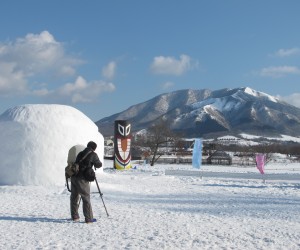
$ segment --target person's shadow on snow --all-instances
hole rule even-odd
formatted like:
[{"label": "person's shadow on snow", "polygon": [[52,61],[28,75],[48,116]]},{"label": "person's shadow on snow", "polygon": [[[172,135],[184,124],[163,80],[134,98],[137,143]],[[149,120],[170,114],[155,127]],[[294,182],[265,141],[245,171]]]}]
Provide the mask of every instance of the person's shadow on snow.
[{"label": "person's shadow on snow", "polygon": [[32,222],[38,222],[55,223],[61,223],[72,222],[72,220],[68,219],[58,219],[43,217],[27,217],[9,216],[0,216],[0,222],[1,220],[6,221],[15,221]]}]

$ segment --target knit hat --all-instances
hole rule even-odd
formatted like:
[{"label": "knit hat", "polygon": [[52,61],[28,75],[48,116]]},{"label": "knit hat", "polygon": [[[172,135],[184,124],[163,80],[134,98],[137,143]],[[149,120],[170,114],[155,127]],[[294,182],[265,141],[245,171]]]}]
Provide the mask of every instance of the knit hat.
[{"label": "knit hat", "polygon": [[95,142],[91,141],[89,143],[88,141],[87,147],[91,148],[91,150],[92,148],[94,152],[95,151],[97,147],[97,144]]}]

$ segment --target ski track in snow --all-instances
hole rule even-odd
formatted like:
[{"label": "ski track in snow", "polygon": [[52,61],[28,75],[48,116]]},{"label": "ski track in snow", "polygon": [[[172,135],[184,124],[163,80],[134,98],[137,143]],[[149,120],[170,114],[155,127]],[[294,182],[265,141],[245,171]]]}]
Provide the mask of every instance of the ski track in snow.
[{"label": "ski track in snow", "polygon": [[81,206],[80,208],[81,222],[75,223],[69,220],[69,193],[64,186],[0,186],[0,191],[2,204],[0,208],[0,243],[1,249],[300,249],[300,188],[299,183],[277,181],[263,184],[261,180],[238,180],[176,176],[167,176],[155,168],[149,170],[141,167],[136,170],[122,171],[107,170],[98,174],[98,180],[108,212],[111,217],[107,217],[99,194],[94,183],[92,185],[92,201],[94,216],[98,221],[93,224],[85,225]]}]

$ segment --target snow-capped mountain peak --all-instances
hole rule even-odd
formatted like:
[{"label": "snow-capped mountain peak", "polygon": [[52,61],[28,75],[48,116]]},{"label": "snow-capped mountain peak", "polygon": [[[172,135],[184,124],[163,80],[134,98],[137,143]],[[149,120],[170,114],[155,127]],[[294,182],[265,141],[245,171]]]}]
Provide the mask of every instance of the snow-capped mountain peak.
[{"label": "snow-capped mountain peak", "polygon": [[274,102],[278,102],[278,99],[273,96],[270,95],[263,92],[257,91],[252,89],[248,87],[246,87],[242,89],[244,93],[245,93],[249,95],[251,95],[258,98],[264,98],[269,99],[269,100]]},{"label": "snow-capped mountain peak", "polygon": [[[268,94],[254,90],[248,87],[242,87],[244,88],[224,89],[212,91],[207,89],[197,90],[182,90],[160,95],[143,103],[137,104],[122,112],[100,120],[96,124],[103,135],[113,135],[113,122],[118,119],[124,119],[128,120],[132,123],[133,131],[138,131],[142,129],[146,129],[162,116],[169,121],[171,129],[175,131],[180,132],[186,137],[202,136],[206,134],[217,133],[253,132],[257,133],[284,134],[295,136],[300,136],[300,109],[287,104]],[[135,110],[135,112],[130,111]]]}]

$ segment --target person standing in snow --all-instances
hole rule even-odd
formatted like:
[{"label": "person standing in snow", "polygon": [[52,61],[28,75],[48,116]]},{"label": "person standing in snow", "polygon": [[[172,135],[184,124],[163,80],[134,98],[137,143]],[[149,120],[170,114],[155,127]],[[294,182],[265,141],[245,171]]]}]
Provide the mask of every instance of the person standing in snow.
[{"label": "person standing in snow", "polygon": [[94,152],[97,148],[97,144],[91,140],[85,149],[78,154],[76,158],[76,162],[78,162],[85,156],[86,156],[79,165],[80,165],[79,171],[77,175],[71,177],[71,188],[70,203],[71,217],[73,221],[79,221],[79,215],[78,211],[79,207],[78,202],[81,196],[83,207],[83,213],[85,217],[85,223],[91,223],[97,221],[93,217],[93,213],[91,204],[90,199],[90,183],[85,179],[84,175],[84,171],[88,168],[92,168],[93,166],[96,168],[102,168],[102,163],[99,159],[98,155]]}]

